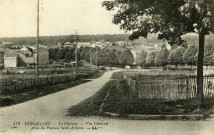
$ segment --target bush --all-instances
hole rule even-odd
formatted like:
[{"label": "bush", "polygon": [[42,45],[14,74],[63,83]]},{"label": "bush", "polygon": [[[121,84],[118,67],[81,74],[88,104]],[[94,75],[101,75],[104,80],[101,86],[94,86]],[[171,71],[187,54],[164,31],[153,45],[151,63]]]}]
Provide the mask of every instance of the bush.
[{"label": "bush", "polygon": [[2,97],[1,96],[0,101],[1,106],[7,106],[13,104],[15,103],[13,102],[15,102],[13,98],[9,97]]},{"label": "bush", "polygon": [[102,66],[100,69],[101,70],[106,70],[106,68]]}]

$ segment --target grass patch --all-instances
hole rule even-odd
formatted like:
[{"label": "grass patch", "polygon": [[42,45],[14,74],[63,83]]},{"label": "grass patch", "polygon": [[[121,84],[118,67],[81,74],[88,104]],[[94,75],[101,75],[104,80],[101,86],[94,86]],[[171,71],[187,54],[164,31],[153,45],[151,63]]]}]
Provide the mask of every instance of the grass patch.
[{"label": "grass patch", "polygon": [[98,70],[100,71],[96,71],[98,72],[88,77],[87,79],[95,79],[100,77],[107,71],[105,70]]},{"label": "grass patch", "polygon": [[134,94],[130,91],[130,88],[125,80],[119,80],[121,81],[117,81],[116,85],[112,87],[112,89],[106,103],[103,108],[104,111],[109,112],[115,113],[123,115],[132,114],[156,115],[176,115],[197,114],[203,114],[208,112],[212,114],[214,99],[205,99],[205,106],[203,110],[199,110],[195,99],[192,99],[188,101],[186,100],[166,101],[159,99],[140,99]]},{"label": "grass patch", "polygon": [[111,85],[115,83],[115,81],[110,81],[108,82],[102,87],[100,91],[96,92],[93,96],[72,107],[68,109],[68,113],[67,116],[92,116],[101,114],[99,112],[100,107],[103,102],[103,101],[107,94],[109,89],[110,89]]},{"label": "grass patch", "polygon": [[123,75],[122,72],[114,72],[111,77],[111,79],[119,79],[119,80],[123,79]]}]

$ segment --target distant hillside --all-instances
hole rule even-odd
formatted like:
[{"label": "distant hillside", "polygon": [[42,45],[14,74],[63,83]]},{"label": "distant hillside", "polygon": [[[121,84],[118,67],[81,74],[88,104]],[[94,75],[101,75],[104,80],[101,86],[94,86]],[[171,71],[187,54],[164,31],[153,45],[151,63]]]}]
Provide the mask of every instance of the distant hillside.
[{"label": "distant hillside", "polygon": [[[119,34],[111,35],[105,34],[103,35],[79,35],[78,39],[80,42],[84,42],[97,41],[104,40],[110,42],[123,41],[128,40],[128,34]],[[43,44],[49,45],[50,44],[55,44],[69,42],[74,42],[75,36],[73,35],[69,35],[65,36],[41,36],[40,39],[40,43]],[[37,43],[37,38],[35,37],[23,37],[19,38],[0,38],[0,42],[12,42],[13,44],[20,45],[33,45]]]},{"label": "distant hillside", "polygon": [[[182,38],[184,40],[186,40],[188,45],[194,45],[198,46],[199,42],[198,35],[196,34],[185,34],[187,35],[183,35]],[[209,43],[213,45],[214,47],[214,34],[209,34],[211,35],[207,35],[205,38],[205,44]]]},{"label": "distant hillside", "polygon": [[[79,40],[80,42],[84,42],[97,41],[104,40],[108,42],[127,41],[131,42],[134,45],[138,45],[142,44],[146,45],[155,44],[161,45],[163,44],[163,40],[159,40],[157,39],[157,35],[152,34],[148,35],[147,39],[146,39],[142,37],[137,40],[131,41],[129,41],[129,34],[116,34],[112,35],[106,34],[101,34],[99,35],[79,35]],[[73,42],[75,38],[74,35],[67,35],[63,36],[44,36],[40,37],[40,43],[44,45],[57,45],[58,43]],[[11,42],[16,45],[33,45],[37,43],[37,38],[35,37],[22,37],[20,38],[0,38],[0,45],[2,41],[3,42]],[[198,35],[194,34],[187,34],[183,36],[182,35],[182,39],[187,41],[187,44],[190,45],[198,45]],[[206,36],[206,43],[211,42],[209,43],[214,44],[214,34],[210,34],[212,35]]]}]

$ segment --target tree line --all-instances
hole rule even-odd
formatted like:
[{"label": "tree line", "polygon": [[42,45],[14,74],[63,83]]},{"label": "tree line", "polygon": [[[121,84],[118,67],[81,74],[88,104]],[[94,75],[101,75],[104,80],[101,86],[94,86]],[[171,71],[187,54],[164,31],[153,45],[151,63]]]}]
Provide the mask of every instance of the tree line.
[{"label": "tree line", "polygon": [[[138,54],[137,55],[135,60],[137,65],[142,66],[157,66],[157,67],[161,66],[164,68],[168,65],[175,65],[176,68],[176,70],[178,65],[186,65],[184,64],[191,65],[192,68],[192,66],[197,64],[198,58],[198,47],[193,45],[191,45],[186,48],[182,46],[173,47],[172,50],[168,50],[166,47],[166,45],[163,45],[160,51],[153,52],[147,53],[147,52],[143,50]],[[204,56],[204,60],[203,62],[206,66],[214,64],[214,46],[212,46],[209,42],[206,46],[205,44]]]},{"label": "tree line", "polygon": [[[119,51],[115,49],[110,49],[97,47],[89,49],[91,48],[89,47],[81,47],[77,49],[77,55],[78,61],[84,60],[88,62],[92,62],[93,65],[102,66],[110,66],[110,67],[114,66],[118,66],[123,67],[126,65],[132,65],[134,61],[134,57],[132,53],[129,49],[123,51]],[[72,48],[66,47],[64,48],[53,48],[49,49],[49,56],[50,60],[55,61],[64,61],[66,62],[75,61],[75,48]]]}]

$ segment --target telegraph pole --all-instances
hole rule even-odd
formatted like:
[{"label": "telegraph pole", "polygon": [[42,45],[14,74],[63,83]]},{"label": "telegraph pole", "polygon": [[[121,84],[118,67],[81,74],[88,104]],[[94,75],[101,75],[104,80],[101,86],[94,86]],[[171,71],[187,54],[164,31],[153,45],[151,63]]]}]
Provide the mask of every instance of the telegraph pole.
[{"label": "telegraph pole", "polygon": [[75,60],[76,64],[75,65],[75,70],[77,74],[78,59],[77,56],[77,42],[78,30],[76,28],[75,33]]},{"label": "telegraph pole", "polygon": [[36,84],[38,87],[38,75],[39,75],[38,71],[39,57],[39,0],[37,0],[37,48],[36,55],[37,53],[36,58]]},{"label": "telegraph pole", "polygon": [[92,56],[91,52],[92,44],[93,42],[91,40],[90,45],[90,64],[92,67]]},{"label": "telegraph pole", "polygon": [[96,53],[96,65],[98,68],[99,70],[98,61],[98,47],[96,46],[96,42],[95,40]]}]

